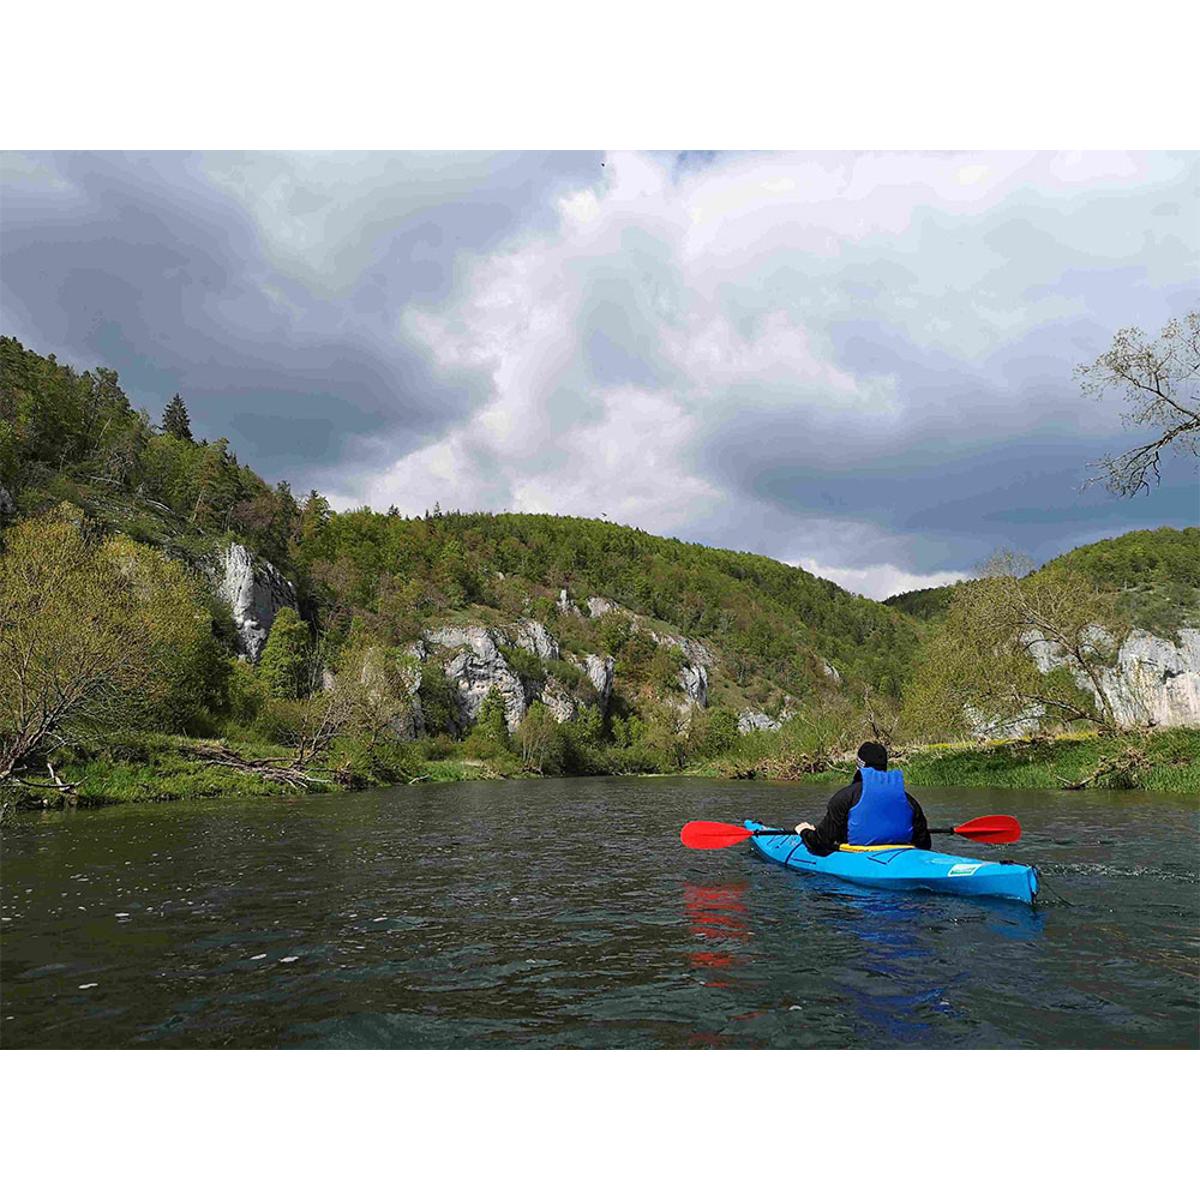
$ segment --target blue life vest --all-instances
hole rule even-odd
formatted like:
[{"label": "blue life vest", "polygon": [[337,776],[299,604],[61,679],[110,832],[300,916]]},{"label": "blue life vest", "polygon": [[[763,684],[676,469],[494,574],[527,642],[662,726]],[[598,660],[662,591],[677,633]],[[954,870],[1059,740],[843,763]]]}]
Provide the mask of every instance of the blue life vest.
[{"label": "blue life vest", "polygon": [[855,846],[900,844],[911,843],[913,828],[913,811],[906,795],[902,770],[882,771],[867,767],[860,768],[862,788],[861,797],[849,810],[848,823],[848,843]]}]

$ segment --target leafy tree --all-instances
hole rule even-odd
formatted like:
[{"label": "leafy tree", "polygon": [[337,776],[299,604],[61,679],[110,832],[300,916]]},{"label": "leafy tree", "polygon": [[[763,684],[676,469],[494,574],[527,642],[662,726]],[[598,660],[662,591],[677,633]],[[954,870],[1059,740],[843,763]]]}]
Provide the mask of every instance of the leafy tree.
[{"label": "leafy tree", "polygon": [[457,724],[457,701],[455,689],[442,670],[436,663],[427,662],[422,665],[419,695],[427,732],[434,735],[453,732]]},{"label": "leafy tree", "polygon": [[309,691],[311,665],[310,638],[309,628],[294,609],[285,606],[276,613],[260,660],[259,669],[271,695],[283,699],[299,699]]},{"label": "leafy tree", "polygon": [[1084,393],[1099,398],[1112,389],[1120,390],[1125,407],[1123,421],[1127,427],[1146,427],[1150,432],[1148,439],[1119,455],[1107,455],[1094,464],[1101,473],[1088,483],[1101,482],[1113,493],[1127,497],[1150,489],[1150,478],[1159,483],[1161,454],[1169,447],[1182,454],[1200,456],[1200,309],[1167,323],[1157,339],[1150,339],[1137,327],[1122,329],[1115,336],[1111,348],[1092,363],[1076,368]]},{"label": "leafy tree", "polygon": [[497,688],[493,687],[488,693],[479,710],[474,731],[478,740],[497,749],[507,749],[511,743],[506,719],[506,710],[503,696]]},{"label": "leafy tree", "polygon": [[1087,577],[1064,568],[1028,573],[1026,564],[1010,555],[997,555],[988,566],[985,578],[957,587],[944,621],[927,645],[905,704],[904,719],[907,729],[934,735],[954,732],[999,731],[1031,720],[1082,721],[1109,731],[1118,724],[1107,673],[1128,630],[1111,593],[1102,592]]},{"label": "leafy tree", "polygon": [[163,433],[168,434],[188,442],[193,441],[188,411],[184,402],[177,392],[164,408],[161,426]]},{"label": "leafy tree", "polygon": [[195,683],[198,660],[211,649],[211,620],[195,586],[182,567],[156,551],[121,537],[103,538],[86,524],[80,511],[61,505],[38,517],[18,523],[8,531],[0,569],[0,781],[16,777],[38,758],[88,729],[145,725],[181,699]]},{"label": "leafy tree", "polygon": [[563,746],[559,727],[553,716],[542,702],[536,700],[530,707],[517,730],[515,740],[524,767],[540,774],[555,773],[562,767]]}]

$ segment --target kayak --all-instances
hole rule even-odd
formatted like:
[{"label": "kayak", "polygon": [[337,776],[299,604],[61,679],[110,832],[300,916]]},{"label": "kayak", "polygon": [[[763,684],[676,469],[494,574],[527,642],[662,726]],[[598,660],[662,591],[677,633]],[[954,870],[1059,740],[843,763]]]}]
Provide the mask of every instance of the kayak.
[{"label": "kayak", "polygon": [[[906,891],[919,890],[964,896],[1000,897],[1032,904],[1038,892],[1037,872],[1033,867],[1008,862],[986,861],[908,847],[885,847],[835,851],[827,856],[819,857],[809,852],[799,834],[757,836],[749,840],[761,856],[795,870],[829,876],[867,887]],[[753,830],[767,828],[759,822],[745,819],[744,828]]]}]

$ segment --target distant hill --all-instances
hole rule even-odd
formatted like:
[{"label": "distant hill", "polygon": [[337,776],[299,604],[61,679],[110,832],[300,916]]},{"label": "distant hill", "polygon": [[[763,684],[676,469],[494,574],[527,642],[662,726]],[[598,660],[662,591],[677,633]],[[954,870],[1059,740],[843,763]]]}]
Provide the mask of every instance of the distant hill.
[{"label": "distant hill", "polygon": [[[705,664],[708,703],[736,712],[748,707],[774,715],[823,690],[900,696],[924,627],[946,611],[955,587],[923,589],[876,602],[767,557],[688,543],[600,520],[533,514],[332,512],[322,496],[294,497],[285,481],[272,486],[236,458],[225,440],[192,440],[184,401],[172,405],[172,433],[160,430],[130,404],[114,371],[81,372],[0,337],[0,503],[0,521],[70,500],[102,524],[199,566],[232,540],[276,566],[295,586],[299,609],[332,652],[363,630],[384,645],[403,646],[428,628],[473,625],[493,628],[524,620],[540,621],[569,654],[615,657],[617,689],[631,709],[657,693],[671,701],[682,659]],[[1200,622],[1200,529],[1141,531],[1074,550],[1041,569],[1068,564],[1120,593],[1137,623],[1160,632]],[[506,650],[516,665],[540,672],[518,649]],[[701,643],[682,653],[679,638]]]},{"label": "distant hill", "polygon": [[[1070,568],[1087,576],[1101,587],[1120,593],[1123,606],[1134,625],[1159,634],[1170,634],[1182,627],[1200,627],[1200,526],[1181,529],[1163,527],[1153,530],[1141,530],[1078,547],[1045,563],[1040,569]],[[884,600],[886,606],[922,622],[934,621],[946,612],[959,584],[900,593]]]},{"label": "distant hill", "polygon": [[[159,430],[129,403],[114,372],[101,369],[82,373],[4,338],[0,342],[0,480],[24,515],[68,499],[105,525],[196,564],[232,539],[276,565],[297,587],[302,612],[335,649],[357,627],[396,645],[435,624],[499,624],[525,617],[540,619],[578,653],[613,652],[635,676],[645,644],[624,647],[621,612],[593,621],[587,603],[593,596],[638,615],[644,632],[699,639],[711,652],[710,701],[733,709],[748,706],[773,712],[818,689],[863,686],[898,696],[919,636],[918,626],[905,615],[803,571],[765,557],[688,543],[599,520],[530,514],[333,512],[319,494],[296,499],[285,482],[272,487],[234,456],[225,440],[193,441],[182,401],[177,434]],[[556,603],[563,588],[569,597],[565,609]]]}]

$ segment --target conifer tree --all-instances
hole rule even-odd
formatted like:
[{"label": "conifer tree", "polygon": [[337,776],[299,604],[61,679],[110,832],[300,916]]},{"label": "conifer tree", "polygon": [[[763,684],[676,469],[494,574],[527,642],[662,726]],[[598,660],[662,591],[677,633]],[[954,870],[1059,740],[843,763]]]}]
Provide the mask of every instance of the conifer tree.
[{"label": "conifer tree", "polygon": [[164,409],[162,421],[162,431],[186,441],[193,441],[193,436],[190,427],[190,419],[185,403],[177,392]]}]

